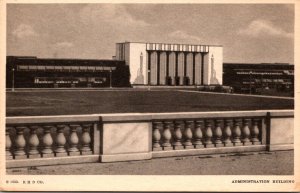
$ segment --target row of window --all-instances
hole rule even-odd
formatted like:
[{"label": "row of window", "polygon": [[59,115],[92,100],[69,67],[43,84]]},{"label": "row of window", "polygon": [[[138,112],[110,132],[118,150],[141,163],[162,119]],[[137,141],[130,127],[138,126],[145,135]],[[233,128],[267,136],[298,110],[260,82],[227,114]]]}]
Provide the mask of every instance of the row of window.
[{"label": "row of window", "polygon": [[267,72],[260,72],[244,71],[237,71],[236,73],[239,75],[294,75],[294,71],[282,70],[284,71],[280,70],[279,71]]},{"label": "row of window", "polygon": [[18,71],[65,71],[70,72],[68,71],[84,72],[88,71],[92,72],[99,71],[112,71],[116,69],[116,67],[98,66],[55,66],[37,65],[18,65],[17,68]]},{"label": "row of window", "polygon": [[34,79],[34,83],[37,84],[50,84],[54,83],[61,84],[68,84],[72,83],[75,84],[83,82],[92,83],[102,83],[107,81],[108,80],[104,77],[99,78],[93,77],[87,77],[89,78],[84,77],[72,78],[62,77],[56,78],[58,77],[37,77]]},{"label": "row of window", "polygon": [[195,52],[209,52],[209,46],[201,45],[190,45],[176,44],[172,44],[154,43],[147,43],[146,48],[148,50],[154,50],[171,51],[178,51]]}]

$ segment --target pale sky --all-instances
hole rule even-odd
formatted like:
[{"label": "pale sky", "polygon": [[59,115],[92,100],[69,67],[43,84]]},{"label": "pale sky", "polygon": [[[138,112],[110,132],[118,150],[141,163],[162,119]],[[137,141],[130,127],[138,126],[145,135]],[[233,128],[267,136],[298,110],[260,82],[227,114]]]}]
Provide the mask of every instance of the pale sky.
[{"label": "pale sky", "polygon": [[115,53],[115,43],[119,42],[130,41],[162,43],[185,43],[211,45],[223,45],[224,51],[224,62],[261,63],[294,63],[294,6],[290,4],[250,4],[244,5],[200,4],[72,4],[10,4],[7,7],[7,55],[32,56],[52,58],[110,59]]}]

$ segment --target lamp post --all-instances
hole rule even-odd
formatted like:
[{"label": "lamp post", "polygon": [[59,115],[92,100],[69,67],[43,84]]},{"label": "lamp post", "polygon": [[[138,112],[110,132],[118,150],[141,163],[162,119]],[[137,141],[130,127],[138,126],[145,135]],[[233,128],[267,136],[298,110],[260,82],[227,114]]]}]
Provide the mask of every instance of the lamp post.
[{"label": "lamp post", "polygon": [[110,88],[112,88],[112,70],[110,68]]},{"label": "lamp post", "polygon": [[13,67],[12,69],[12,92],[16,91],[15,90],[14,85],[15,80],[14,79],[14,73],[15,69]]}]

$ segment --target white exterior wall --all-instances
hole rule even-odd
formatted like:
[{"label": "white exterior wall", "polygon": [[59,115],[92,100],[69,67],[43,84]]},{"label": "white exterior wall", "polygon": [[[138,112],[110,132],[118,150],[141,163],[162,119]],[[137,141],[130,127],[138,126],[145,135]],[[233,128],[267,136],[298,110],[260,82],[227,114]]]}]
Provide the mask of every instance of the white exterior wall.
[{"label": "white exterior wall", "polygon": [[165,85],[166,75],[166,52],[162,52],[160,55],[160,85]]},{"label": "white exterior wall", "polygon": [[[159,50],[163,51],[167,49],[172,50],[179,50],[188,49],[181,45],[163,45],[157,44],[135,43],[127,42],[123,43],[116,44],[116,60],[125,60],[127,66],[129,64],[130,72],[130,83],[135,84],[148,85],[148,72],[147,74],[148,65],[147,67],[148,62],[147,49],[154,50],[160,49]],[[192,46],[189,50],[190,52],[197,51],[195,58],[195,84],[201,84],[201,54],[198,52],[209,52],[204,54],[204,62],[203,85],[222,85],[223,81],[222,79],[223,75],[223,47],[219,46],[198,46]],[[153,51],[151,55],[151,84],[157,85],[157,74],[156,70],[157,66],[157,56],[155,51]],[[165,64],[166,60],[164,51],[161,55],[160,72],[160,83],[164,84],[165,80],[166,68]],[[180,78],[180,85],[184,84],[183,83],[183,64],[184,60],[183,53],[178,54],[178,75]],[[174,52],[170,54],[169,63],[169,74],[174,80],[175,72],[175,56]],[[187,61],[187,74],[190,78],[190,83],[192,83],[193,76],[192,73],[192,54],[188,54]],[[141,61],[141,53],[143,57]]]},{"label": "white exterior wall", "polygon": [[202,63],[201,55],[200,53],[196,53],[195,60],[195,83],[196,85],[200,85],[201,83],[201,61]]},{"label": "white exterior wall", "polygon": [[[123,55],[125,56],[124,60],[125,58],[126,65],[129,65],[130,73],[130,83],[133,84],[147,84],[147,80],[146,76],[147,70],[147,61],[146,44],[144,43],[134,43],[126,42],[125,45],[125,49]],[[117,44],[117,48],[119,46],[122,44]],[[116,55],[120,55],[118,52]],[[141,59],[141,55],[142,53],[142,57]]]},{"label": "white exterior wall", "polygon": [[180,85],[183,85],[184,69],[184,53],[182,52],[181,51],[178,55],[178,77],[180,77]]},{"label": "white exterior wall", "polygon": [[187,75],[190,79],[189,85],[192,85],[193,81],[193,54],[191,53],[190,52],[187,56]]},{"label": "white exterior wall", "polygon": [[223,78],[222,80],[223,74],[223,47],[214,47],[210,46],[209,49],[209,53],[204,56],[204,85],[222,85],[223,83]]}]

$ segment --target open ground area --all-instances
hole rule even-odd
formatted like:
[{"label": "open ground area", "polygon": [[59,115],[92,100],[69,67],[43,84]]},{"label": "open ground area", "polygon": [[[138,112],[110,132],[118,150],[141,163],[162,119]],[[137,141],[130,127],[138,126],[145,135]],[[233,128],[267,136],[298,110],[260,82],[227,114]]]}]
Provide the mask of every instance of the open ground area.
[{"label": "open ground area", "polygon": [[64,115],[87,114],[110,113],[126,113],[181,112],[221,111],[255,110],[274,109],[294,109],[294,99],[273,98],[236,95],[209,93],[205,93],[183,90],[150,90],[124,89],[122,90],[27,90],[11,92],[6,92],[6,112],[7,116],[29,116],[52,115]]},{"label": "open ground area", "polygon": [[294,151],[279,151],[275,152],[245,153],[221,155],[181,157],[177,157],[163,158],[150,160],[109,163],[90,163],[66,165],[44,166],[8,169],[6,173],[16,175],[22,174],[33,175],[49,175],[53,174],[58,175],[292,175],[294,172]]}]

